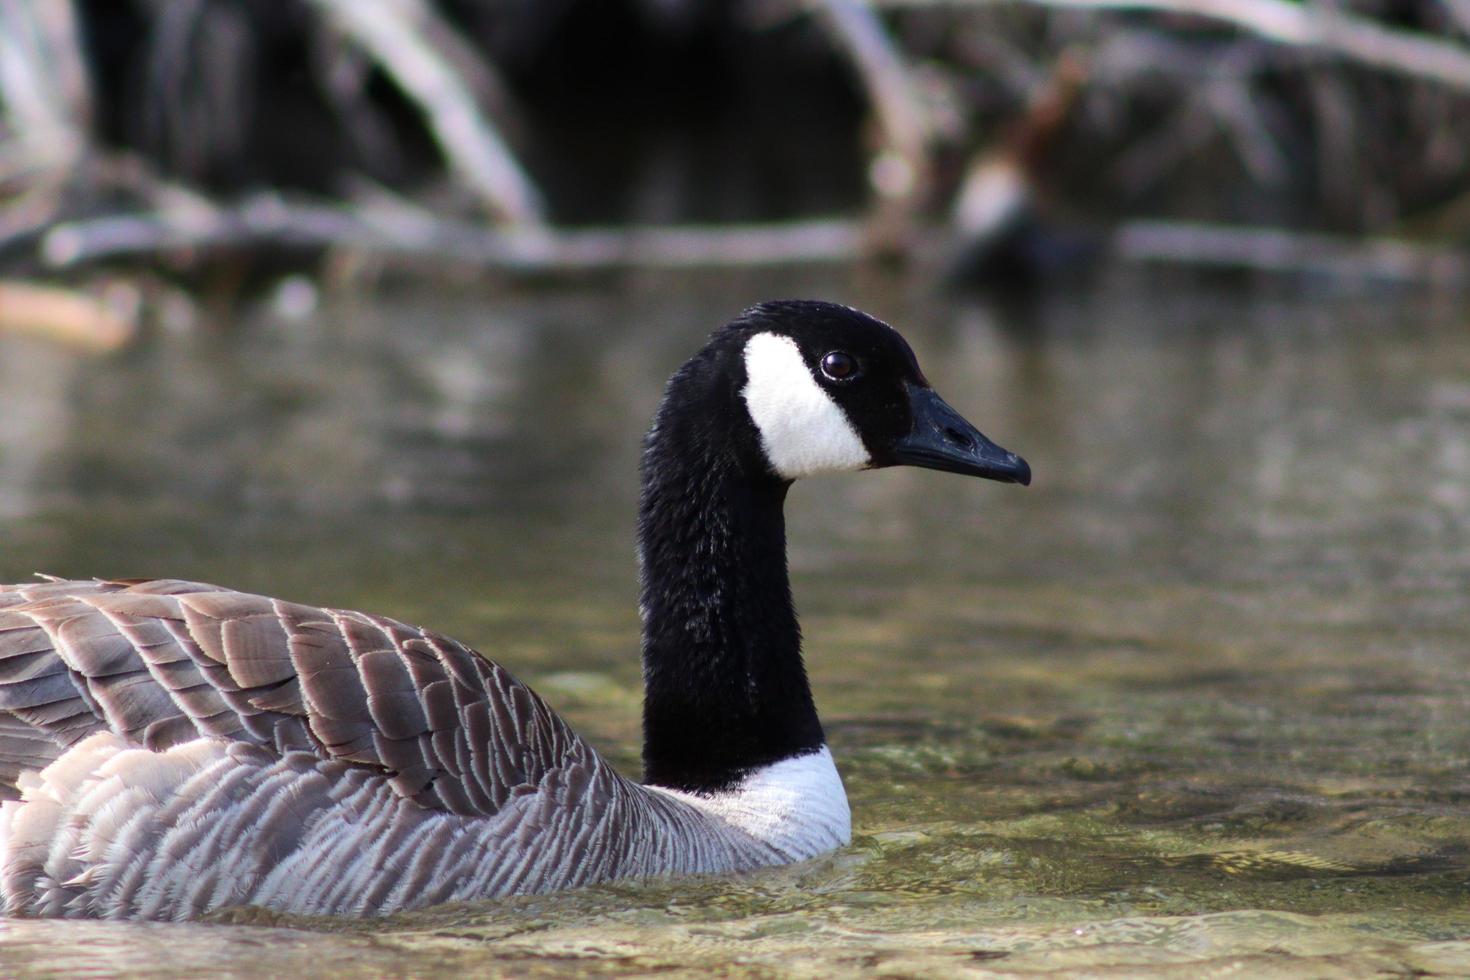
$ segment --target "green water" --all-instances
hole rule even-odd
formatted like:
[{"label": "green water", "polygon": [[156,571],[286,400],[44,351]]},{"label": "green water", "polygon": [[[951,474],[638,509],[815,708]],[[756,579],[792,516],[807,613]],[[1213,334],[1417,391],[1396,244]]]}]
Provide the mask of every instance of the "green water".
[{"label": "green water", "polygon": [[854,846],[811,863],[739,877],[619,884],[577,893],[441,908],[380,922],[298,922],[247,913],[199,926],[0,922],[0,973],[468,975],[541,972],[802,975],[1358,975],[1470,972],[1470,310],[1413,295],[1174,280],[1132,269],[1019,309],[964,303],[862,270],[778,275],[629,277],[582,286],[339,297],[304,324],[257,311],[202,335],[162,336],[107,360],[0,336],[0,579],[30,574],[193,577],[309,602],[368,609],[442,629],[476,646],[530,682],[628,773],[636,772],[639,692],[632,531],[638,441],[666,376],[717,322],[758,297],[813,294],[859,304],[902,327],[934,384],[989,435],[1030,460],[1037,478],[1029,490],[911,470],[819,479],[794,488],[789,507],[792,569],[814,689],[854,807]]}]

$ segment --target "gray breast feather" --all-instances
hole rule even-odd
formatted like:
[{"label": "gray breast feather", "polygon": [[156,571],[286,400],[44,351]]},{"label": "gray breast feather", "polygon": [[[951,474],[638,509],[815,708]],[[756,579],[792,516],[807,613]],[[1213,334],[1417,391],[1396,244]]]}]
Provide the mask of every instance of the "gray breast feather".
[{"label": "gray breast feather", "polygon": [[222,737],[359,765],[386,776],[395,793],[427,808],[480,817],[498,812],[519,788],[538,785],[550,770],[592,763],[596,755],[535,694],[496,665],[453,640],[381,617],[305,606],[195,583],[152,581],[139,583],[57,582],[0,588],[0,780],[12,788],[21,770],[43,766],[68,745],[96,731],[111,731],[135,745],[161,750],[201,736]]},{"label": "gray breast feather", "polygon": [[303,606],[187,582],[52,582],[0,587],[0,800],[0,873],[0,898],[7,913],[183,919],[229,905],[256,904],[307,914],[372,913],[448,900],[555,889],[628,875],[741,869],[780,861],[771,847],[689,805],[620,777],[529,689],[491,662],[452,640],[386,618]]},{"label": "gray breast feather", "polygon": [[[573,767],[553,775],[543,792],[521,794],[492,817],[471,817],[424,809],[392,793],[380,774],[304,752],[275,753],[248,743],[201,738],[157,753],[133,747],[112,733],[98,733],[85,740],[48,772],[42,790],[0,820],[7,844],[0,886],[8,911],[35,915],[183,919],[231,905],[256,904],[303,914],[375,914],[440,901],[584,884],[623,871],[614,860],[641,836],[634,828],[660,824],[657,814],[635,812],[647,802],[626,795],[613,773]],[[582,819],[578,804],[589,804],[598,819]]]}]

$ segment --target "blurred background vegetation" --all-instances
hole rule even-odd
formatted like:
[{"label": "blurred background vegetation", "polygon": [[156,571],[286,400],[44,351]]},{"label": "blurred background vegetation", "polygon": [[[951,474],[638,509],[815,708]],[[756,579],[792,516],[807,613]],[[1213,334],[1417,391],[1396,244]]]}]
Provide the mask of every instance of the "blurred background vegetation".
[{"label": "blurred background vegetation", "polygon": [[[1458,285],[1470,270],[1462,251],[1470,218],[1470,0],[730,0],[0,0],[0,276],[0,322],[112,343],[169,288],[231,299],[285,272],[326,272],[329,278],[387,270],[543,275],[628,266],[752,265],[870,259],[906,260],[948,281],[1012,289],[1116,258]],[[37,279],[110,290],[111,301],[93,310],[82,295],[37,288]]]},{"label": "blurred background vegetation", "polygon": [[364,974],[466,977],[511,969],[849,974],[960,975],[990,968],[1050,975],[1470,975],[1470,668],[1470,166],[1470,0],[0,0],[0,582],[31,574],[174,575],[434,625],[507,664],[629,773],[637,771],[640,676],[632,530],[640,439],[665,379],[711,328],[758,299],[805,295],[851,302],[901,327],[939,391],[1037,471],[1025,493],[910,470],[799,486],[791,495],[790,554],[814,688],[855,805],[857,847],[774,876],[564,895],[278,942],[231,930],[76,932],[11,921],[0,932],[0,972],[261,973],[267,953],[306,977],[343,961]]}]

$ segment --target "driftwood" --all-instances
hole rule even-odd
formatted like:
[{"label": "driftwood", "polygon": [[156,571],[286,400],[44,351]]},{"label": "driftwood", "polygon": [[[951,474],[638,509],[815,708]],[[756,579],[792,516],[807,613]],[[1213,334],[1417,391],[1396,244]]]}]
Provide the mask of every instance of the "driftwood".
[{"label": "driftwood", "polygon": [[[569,230],[492,227],[480,222],[446,219],[414,209],[384,204],[355,208],[289,201],[263,194],[232,208],[188,209],[111,216],[58,225],[43,238],[41,256],[50,269],[63,270],[109,260],[162,256],[191,262],[213,254],[243,251],[344,250],[411,264],[422,261],[523,274],[589,271],[627,268],[762,267],[798,263],[851,262],[871,253],[871,240],[864,222],[837,219],[749,225],[592,228]],[[1116,259],[1294,274],[1317,274],[1352,280],[1391,280],[1461,287],[1470,284],[1470,257],[1458,251],[1389,238],[1365,239],[1274,229],[1156,221],[1127,222],[1106,237],[1106,253]],[[947,233],[933,228],[930,241],[942,241]]]},{"label": "driftwood", "polygon": [[1324,275],[1349,280],[1375,279],[1425,283],[1462,287],[1470,282],[1470,257],[1459,251],[1393,238],[1360,238],[1266,228],[1237,227],[1184,222],[1138,221],[1122,224],[1110,237],[1111,252],[1118,258],[1195,266],[1253,270],[1276,273]]},{"label": "driftwood", "polygon": [[[1140,186],[1220,129],[1256,184],[1281,183],[1294,164],[1277,140],[1249,82],[1261,59],[1338,58],[1453,89],[1410,105],[1419,133],[1455,126],[1458,92],[1470,92],[1470,46],[1346,14],[1322,0],[791,0],[820,24],[829,44],[846,56],[867,96],[879,142],[872,162],[873,212],[865,217],[752,225],[559,229],[547,226],[543,197],[502,134],[512,120],[494,65],[427,0],[304,0],[361,65],[375,64],[415,107],[451,175],[472,192],[490,221],[427,211],[386,194],[355,201],[296,200],[275,191],[221,205],[187,184],[161,180],[147,161],[103,151],[93,142],[90,90],[73,0],[0,0],[0,229],[0,250],[54,271],[120,258],[161,255],[186,262],[221,251],[329,249],[526,272],[647,266],[762,265],[853,260],[882,247],[917,248],[955,232],[982,237],[1005,224],[1031,196],[1032,144],[1011,134],[990,137],[980,165],[962,185],[948,230],[909,236],[934,182],[938,119],[917,92],[910,66],[924,56],[904,50],[880,14],[890,9],[980,8],[1006,2],[1061,9],[1144,10],[1209,18],[1291,47],[1291,52],[1242,36],[1223,43],[1243,56],[1181,95],[1175,116],[1114,162],[1121,179]],[[1470,282],[1464,255],[1395,239],[1358,239],[1229,226],[1135,222],[1113,233],[1111,255],[1132,259],[1455,283]],[[1318,94],[1322,146],[1352,149],[1366,132],[1353,115],[1350,88]],[[1165,38],[1168,31],[1122,26],[1114,37],[1137,43]],[[1113,61],[1145,75],[1157,62],[1125,52]],[[1028,66],[1014,95],[1041,85],[1042,71]],[[1324,184],[1339,170],[1351,186],[1360,172],[1333,163]],[[1449,11],[1470,25],[1469,0],[1459,0]],[[996,147],[1013,173],[990,166]],[[1305,81],[1309,88],[1323,84],[1320,71]],[[1322,153],[1331,162],[1349,153]]]},{"label": "driftwood", "polygon": [[39,337],[79,350],[100,353],[120,349],[136,335],[139,313],[139,303],[136,295],[130,292],[120,300],[111,301],[69,289],[33,283],[0,280],[0,332]]},{"label": "driftwood", "polygon": [[357,208],[305,203],[288,203],[275,195],[261,195],[232,208],[189,209],[101,217],[57,225],[42,240],[40,254],[47,267],[58,270],[110,259],[184,253],[337,248],[408,260],[432,259],[468,266],[527,272],[631,267],[770,266],[793,262],[848,261],[862,256],[865,245],[864,227],[859,221],[829,220],[754,225],[564,230],[530,227],[496,228],[483,223],[445,218],[402,208],[369,207]]}]

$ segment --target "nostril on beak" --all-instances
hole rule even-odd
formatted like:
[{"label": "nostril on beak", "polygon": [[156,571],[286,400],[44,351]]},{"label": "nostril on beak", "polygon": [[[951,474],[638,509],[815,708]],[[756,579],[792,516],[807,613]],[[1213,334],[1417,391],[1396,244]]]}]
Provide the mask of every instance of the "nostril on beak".
[{"label": "nostril on beak", "polygon": [[945,427],[943,430],[944,435],[949,442],[966,449],[972,449],[974,445],[973,441],[968,434],[958,429],[951,427]]}]

